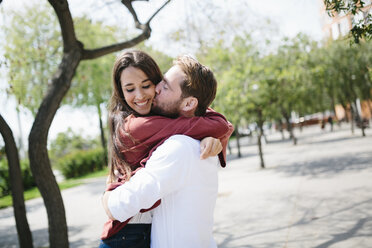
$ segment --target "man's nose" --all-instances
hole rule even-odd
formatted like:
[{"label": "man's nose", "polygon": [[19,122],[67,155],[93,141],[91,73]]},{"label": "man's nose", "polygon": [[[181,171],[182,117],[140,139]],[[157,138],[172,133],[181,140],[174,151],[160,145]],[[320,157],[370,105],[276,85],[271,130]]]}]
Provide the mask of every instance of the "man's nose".
[{"label": "man's nose", "polygon": [[160,94],[160,92],[161,86],[163,81],[160,82],[156,85],[155,90],[156,94]]}]

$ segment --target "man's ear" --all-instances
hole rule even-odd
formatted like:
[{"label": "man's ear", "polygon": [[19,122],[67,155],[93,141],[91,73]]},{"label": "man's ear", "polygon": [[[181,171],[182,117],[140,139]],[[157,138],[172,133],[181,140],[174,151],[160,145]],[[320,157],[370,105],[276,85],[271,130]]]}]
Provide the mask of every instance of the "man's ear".
[{"label": "man's ear", "polygon": [[198,99],[194,97],[191,96],[189,97],[184,98],[181,104],[181,110],[184,114],[193,116],[195,112],[198,105]]}]

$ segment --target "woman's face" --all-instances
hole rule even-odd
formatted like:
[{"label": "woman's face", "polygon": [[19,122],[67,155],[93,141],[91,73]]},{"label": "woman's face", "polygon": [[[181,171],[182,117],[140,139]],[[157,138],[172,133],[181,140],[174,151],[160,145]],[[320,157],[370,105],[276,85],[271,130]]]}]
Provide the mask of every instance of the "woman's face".
[{"label": "woman's face", "polygon": [[130,107],[136,112],[141,115],[145,115],[149,113],[151,109],[152,104],[155,94],[155,86],[143,71],[134,67],[130,66],[122,71],[120,78],[121,86],[124,96],[125,100]]}]

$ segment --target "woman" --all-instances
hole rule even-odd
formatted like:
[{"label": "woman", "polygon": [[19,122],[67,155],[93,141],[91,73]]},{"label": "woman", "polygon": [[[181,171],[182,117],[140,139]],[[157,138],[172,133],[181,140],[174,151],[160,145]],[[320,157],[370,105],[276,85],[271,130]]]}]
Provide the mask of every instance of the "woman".
[{"label": "woman", "polygon": [[[205,116],[188,118],[182,117],[174,119],[158,116],[150,116],[152,101],[155,96],[155,85],[163,79],[159,68],[153,59],[145,53],[140,51],[129,51],[119,56],[114,65],[113,72],[113,93],[110,100],[109,115],[109,121],[111,142],[110,147],[110,183],[107,190],[112,189],[128,180],[139,169],[144,167],[153,150],[169,137],[175,134],[184,134],[197,139],[201,139],[210,136],[221,139],[227,139],[231,132],[229,124],[223,116],[213,111],[209,111]],[[151,226],[151,213],[144,209],[136,216],[122,223],[117,221],[108,221],[105,226],[100,247],[112,247],[116,246],[129,247],[136,245],[135,247],[149,247],[149,242]],[[205,146],[204,142],[211,144],[206,150],[214,150],[215,144],[210,139],[202,140],[201,147]],[[209,154],[215,156],[219,151]],[[223,165],[225,160],[220,156]],[[153,207],[161,203],[159,200]]]}]

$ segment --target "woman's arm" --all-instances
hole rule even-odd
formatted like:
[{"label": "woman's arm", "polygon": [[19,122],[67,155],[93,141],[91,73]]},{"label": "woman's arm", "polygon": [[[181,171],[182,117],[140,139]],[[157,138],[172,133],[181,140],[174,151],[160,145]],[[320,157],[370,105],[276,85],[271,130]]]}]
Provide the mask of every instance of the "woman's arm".
[{"label": "woman's arm", "polygon": [[179,117],[174,119],[161,116],[135,117],[132,115],[126,119],[125,128],[125,132],[131,136],[135,140],[142,142],[148,139],[152,140],[166,137],[167,138],[175,134],[183,134],[199,140],[206,137],[223,138],[228,133],[232,127],[223,115],[210,109],[205,115],[192,117]]},{"label": "woman's arm", "polygon": [[[142,165],[147,161],[142,158],[148,158],[149,154],[158,146],[171,136],[177,134],[183,134],[200,140],[206,137],[212,137],[220,139],[223,147],[223,151],[220,155],[221,164],[224,168],[227,142],[233,130],[232,125],[228,122],[224,116],[210,109],[204,116],[192,117],[181,117],[174,119],[161,116],[138,117],[130,116],[126,119],[125,128],[126,135],[122,135],[122,138],[126,140],[126,146],[129,148],[124,151],[128,163],[132,164],[136,164],[140,162],[140,160]],[[130,135],[131,139],[128,138]]]}]

